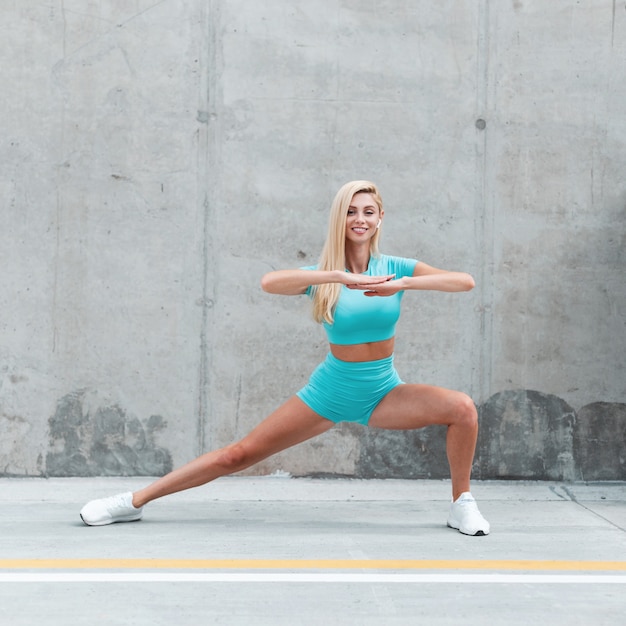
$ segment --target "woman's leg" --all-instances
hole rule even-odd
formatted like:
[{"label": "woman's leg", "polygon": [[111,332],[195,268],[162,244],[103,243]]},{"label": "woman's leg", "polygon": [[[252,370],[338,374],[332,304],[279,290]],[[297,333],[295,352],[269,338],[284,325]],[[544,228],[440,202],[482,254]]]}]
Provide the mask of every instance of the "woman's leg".
[{"label": "woman's leg", "polygon": [[370,427],[401,430],[416,429],[431,425],[444,425],[448,427],[446,441],[446,447],[452,482],[453,500],[457,499],[461,494],[470,490],[470,477],[477,439],[478,428],[477,411],[471,398],[463,393],[432,386],[412,384],[403,384],[392,389],[378,405],[372,414],[369,423]]},{"label": "woman's leg", "polygon": [[334,423],[318,415],[298,398],[294,396],[262,422],[248,435],[238,442],[221,449],[203,455],[133,494],[129,492],[106,498],[90,501],[81,509],[80,516],[87,526],[100,526],[118,522],[136,521],[142,518],[143,505],[157,498],[204,484],[216,478],[242,470],[273,454],[327,431]]},{"label": "woman's leg", "polygon": [[272,455],[323,433],[331,428],[334,423],[318,415],[298,398],[294,396],[263,421],[240,441],[217,450],[202,455],[194,460],[162,477],[146,487],[134,493],[132,500],[134,506],[138,508],[158,498],[207,483],[219,477],[240,471]]}]

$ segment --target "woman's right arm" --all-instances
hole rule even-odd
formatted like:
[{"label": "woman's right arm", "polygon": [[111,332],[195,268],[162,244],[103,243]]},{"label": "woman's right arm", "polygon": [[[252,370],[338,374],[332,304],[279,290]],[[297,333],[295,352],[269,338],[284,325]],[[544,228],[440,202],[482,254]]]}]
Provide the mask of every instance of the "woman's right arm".
[{"label": "woman's right arm", "polygon": [[369,276],[336,270],[325,271],[321,270],[307,270],[296,269],[292,270],[280,270],[269,272],[262,277],[261,284],[262,289],[268,293],[283,295],[299,295],[304,294],[309,286],[330,283],[340,283],[345,285],[374,284],[390,280],[394,276]]},{"label": "woman's right arm", "polygon": [[304,294],[309,286],[328,283],[340,282],[342,272],[338,271],[305,270],[297,269],[292,270],[279,270],[270,272],[264,275],[261,280],[261,287],[267,293],[283,295],[299,295]]}]

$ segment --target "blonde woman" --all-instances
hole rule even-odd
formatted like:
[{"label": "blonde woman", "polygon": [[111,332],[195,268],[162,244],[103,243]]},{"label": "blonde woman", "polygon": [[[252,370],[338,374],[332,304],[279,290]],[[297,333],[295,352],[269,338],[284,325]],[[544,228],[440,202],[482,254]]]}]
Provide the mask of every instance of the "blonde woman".
[{"label": "blonde woman", "polygon": [[441,270],[415,260],[379,254],[378,244],[384,215],[383,204],[376,185],[367,181],[352,181],[339,190],[332,205],[327,239],[317,266],[269,272],[262,279],[262,288],[269,293],[283,295],[308,295],[312,298],[314,318],[325,327],[330,346],[326,359],[316,368],[307,384],[240,441],[203,455],[138,491],[89,502],[79,513],[85,524],[94,526],[141,519],[144,505],[163,496],[205,484],[217,478],[243,470],[274,454],[325,432],[341,421],[357,422],[374,428],[415,429],[431,425],[447,425],[446,450],[451,473],[452,495],[447,525],[467,535],[487,535],[491,528],[479,511],[470,491],[470,475],[477,437],[477,413],[473,401],[464,393],[420,384],[406,384],[401,381],[393,365],[394,334],[403,295],[408,290],[467,291],[474,287],[474,279],[466,273]]}]

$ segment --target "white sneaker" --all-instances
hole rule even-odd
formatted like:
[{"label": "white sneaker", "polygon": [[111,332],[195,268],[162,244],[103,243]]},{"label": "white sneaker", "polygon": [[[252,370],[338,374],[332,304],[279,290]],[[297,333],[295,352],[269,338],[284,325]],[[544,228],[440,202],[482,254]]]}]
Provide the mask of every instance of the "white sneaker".
[{"label": "white sneaker", "polygon": [[458,499],[451,504],[447,524],[450,527],[458,530],[463,534],[475,536],[481,536],[488,535],[490,531],[490,525],[481,514],[473,497],[470,492],[465,492],[460,495]]},{"label": "white sneaker", "polygon": [[105,525],[117,522],[127,522],[140,520],[143,513],[143,507],[139,508],[135,508],[132,503],[132,492],[129,492],[102,499],[93,500],[87,503],[80,512],[80,516],[85,524],[91,526],[98,526]]}]

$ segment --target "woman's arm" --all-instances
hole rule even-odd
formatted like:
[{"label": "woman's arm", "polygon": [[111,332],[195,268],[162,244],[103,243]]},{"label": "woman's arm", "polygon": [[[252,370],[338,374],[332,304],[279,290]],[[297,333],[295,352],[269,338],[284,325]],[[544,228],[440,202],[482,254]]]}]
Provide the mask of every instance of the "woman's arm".
[{"label": "woman's arm", "polygon": [[404,277],[398,280],[402,283],[402,289],[409,290],[432,290],[448,292],[456,292],[469,291],[473,289],[475,285],[475,281],[470,274],[463,272],[449,271],[435,268],[424,263],[418,262],[411,277]]},{"label": "woman's arm", "polygon": [[403,290],[431,290],[447,292],[455,292],[470,291],[475,285],[473,277],[465,272],[454,272],[435,268],[419,261],[416,265],[412,276],[408,276],[386,282],[382,284],[360,284],[349,285],[350,288],[362,290],[366,296],[389,296]]},{"label": "woman's arm", "polygon": [[320,270],[307,270],[296,269],[292,270],[280,270],[269,272],[261,278],[261,288],[268,293],[282,295],[299,295],[304,294],[309,286],[330,283],[340,283],[346,285],[369,284],[374,285],[391,280],[392,276],[379,276],[375,277],[349,273],[339,270],[324,271]]},{"label": "woman's arm", "polygon": [[267,293],[283,295],[297,295],[304,294],[310,285],[314,285],[333,282],[338,282],[337,277],[338,271],[328,271],[306,270],[294,269],[296,270],[279,270],[270,272],[264,275],[261,280],[261,287]]}]

